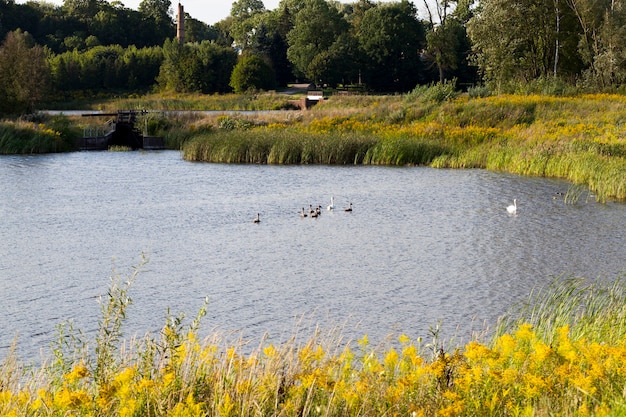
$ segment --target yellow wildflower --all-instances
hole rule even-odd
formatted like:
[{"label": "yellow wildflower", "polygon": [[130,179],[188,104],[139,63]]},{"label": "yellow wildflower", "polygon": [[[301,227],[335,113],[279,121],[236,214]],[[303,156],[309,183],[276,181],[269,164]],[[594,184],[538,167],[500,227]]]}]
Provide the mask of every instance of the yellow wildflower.
[{"label": "yellow wildflower", "polygon": [[88,403],[90,399],[86,392],[82,390],[72,391],[66,388],[63,388],[55,394],[54,399],[54,404],[60,408],[77,408],[83,405]]},{"label": "yellow wildflower", "polygon": [[510,357],[516,348],[517,344],[515,339],[509,334],[505,334],[501,336],[496,340],[496,349],[500,352],[502,356],[506,357]]},{"label": "yellow wildflower", "polygon": [[173,372],[168,372],[162,377],[163,386],[167,387],[168,386],[176,379],[175,373]]},{"label": "yellow wildflower", "polygon": [[552,351],[551,347],[540,341],[536,341],[532,346],[533,351],[532,355],[532,361],[536,369],[540,365],[551,355]]},{"label": "yellow wildflower", "polygon": [[532,325],[527,323],[521,325],[515,333],[515,336],[517,340],[522,341],[531,341],[535,338],[535,334],[532,330]]},{"label": "yellow wildflower", "polygon": [[385,367],[389,370],[395,368],[396,365],[398,361],[399,356],[395,349],[391,348],[387,353],[384,360],[385,364]]},{"label": "yellow wildflower", "polygon": [[264,348],[263,351],[266,357],[269,358],[273,357],[276,353],[276,351],[275,347],[271,344],[270,345]]},{"label": "yellow wildflower", "polygon": [[0,391],[0,404],[8,404],[11,400],[13,396],[12,392],[10,391]]},{"label": "yellow wildflower", "polygon": [[557,337],[558,345],[557,352],[567,360],[571,362],[575,361],[577,357],[577,354],[569,338],[569,326],[565,325],[557,330]]},{"label": "yellow wildflower", "polygon": [[75,381],[83,378],[89,376],[89,371],[83,363],[81,361],[81,363],[74,367],[71,372],[65,375],[64,378],[69,382],[73,382]]},{"label": "yellow wildflower", "polygon": [[231,399],[231,398],[228,392],[226,392],[223,397],[221,402],[218,407],[219,414],[222,416],[229,416],[233,412],[235,405]]},{"label": "yellow wildflower", "polygon": [[120,405],[119,410],[119,417],[132,417],[135,413],[137,409],[138,403],[135,398],[127,398],[127,399],[123,401]]}]

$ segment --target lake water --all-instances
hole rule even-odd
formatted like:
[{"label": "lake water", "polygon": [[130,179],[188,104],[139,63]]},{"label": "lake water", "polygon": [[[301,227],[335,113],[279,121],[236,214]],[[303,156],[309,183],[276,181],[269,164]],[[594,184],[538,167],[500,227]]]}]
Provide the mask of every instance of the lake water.
[{"label": "lake water", "polygon": [[[420,167],[222,165],[184,162],[178,152],[87,152],[33,156],[0,156],[0,360],[18,334],[18,355],[24,359],[36,359],[56,337],[56,326],[67,319],[92,336],[100,313],[98,297],[106,293],[112,274],[128,274],[145,253],[149,261],[130,291],[134,302],[128,313],[127,335],[157,332],[163,326],[168,306],[174,315],[183,312],[192,319],[208,295],[210,301],[202,331],[234,332],[251,341],[266,335],[278,343],[293,335],[301,317],[305,328],[319,324],[324,330],[340,326],[346,338],[360,338],[367,333],[373,343],[405,332],[410,338],[429,337],[428,329],[441,321],[444,336],[467,337],[486,322],[491,324],[513,304],[525,300],[532,289],[566,276],[617,279],[626,269],[626,204],[610,202],[602,205],[584,197],[572,205],[552,196],[568,190],[569,184],[559,180],[521,177],[482,170],[438,170]],[[311,204],[325,208],[319,219],[301,218],[298,213]],[[519,213],[510,216],[505,209],[517,197]],[[325,209],[333,195],[337,209],[331,212]],[[352,213],[342,211],[352,201]],[[261,224],[251,221],[260,212]]]}]

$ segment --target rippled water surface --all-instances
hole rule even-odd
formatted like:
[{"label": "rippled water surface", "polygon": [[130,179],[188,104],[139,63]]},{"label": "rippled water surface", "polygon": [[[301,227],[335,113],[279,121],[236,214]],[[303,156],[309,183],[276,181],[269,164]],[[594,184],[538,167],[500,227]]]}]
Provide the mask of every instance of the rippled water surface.
[{"label": "rippled water surface", "polygon": [[[47,350],[59,323],[69,319],[90,335],[95,329],[99,313],[98,296],[106,293],[112,274],[127,274],[145,253],[150,261],[130,291],[134,302],[128,314],[128,334],[160,330],[169,307],[173,313],[184,312],[192,318],[208,295],[210,302],[204,329],[241,332],[245,338],[256,339],[266,333],[277,342],[291,335],[299,317],[328,328],[341,325],[347,338],[359,338],[367,333],[372,341],[394,334],[428,337],[428,328],[442,320],[445,335],[452,335],[458,326],[463,337],[486,321],[492,323],[513,304],[525,299],[533,287],[551,282],[556,275],[616,279],[626,268],[626,205],[618,203],[599,204],[584,198],[574,205],[566,205],[553,194],[568,191],[568,183],[549,179],[527,178],[481,170],[436,170],[428,168],[226,165],[184,162],[177,151],[158,152],[90,152],[37,156],[0,156],[0,359],[18,334],[18,354],[30,359]],[[300,218],[298,212],[309,204],[327,206],[334,195],[337,210],[323,212],[319,219]],[[505,208],[517,197],[519,213],[509,216]],[[251,222],[258,211],[262,223]],[[351,214],[342,210],[353,201]]]}]

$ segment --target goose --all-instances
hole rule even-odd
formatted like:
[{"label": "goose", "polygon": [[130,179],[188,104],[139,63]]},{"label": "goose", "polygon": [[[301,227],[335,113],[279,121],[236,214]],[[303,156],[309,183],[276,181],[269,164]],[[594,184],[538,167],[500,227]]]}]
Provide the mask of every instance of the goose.
[{"label": "goose", "polygon": [[516,199],[513,200],[513,205],[509,205],[507,208],[507,212],[513,214],[514,212],[515,214],[517,210]]},{"label": "goose", "polygon": [[313,214],[315,211],[312,206],[312,204],[310,204],[309,214]]},{"label": "goose", "polygon": [[317,211],[315,210],[311,212],[310,215],[311,218],[317,218],[319,215]]},{"label": "goose", "polygon": [[352,212],[352,202],[351,204],[350,202],[349,207],[345,208],[344,211],[348,212]]},{"label": "goose", "polygon": [[305,211],[304,207],[302,207],[302,212],[301,210],[300,216],[304,218],[305,217],[307,217],[307,215]]},{"label": "goose", "polygon": [[256,216],[253,220],[253,223],[260,223],[260,215],[258,212]]},{"label": "goose", "polygon": [[327,209],[330,210],[334,210],[335,206],[334,205],[334,198],[335,197],[331,196],[331,201],[330,205],[327,206]]}]

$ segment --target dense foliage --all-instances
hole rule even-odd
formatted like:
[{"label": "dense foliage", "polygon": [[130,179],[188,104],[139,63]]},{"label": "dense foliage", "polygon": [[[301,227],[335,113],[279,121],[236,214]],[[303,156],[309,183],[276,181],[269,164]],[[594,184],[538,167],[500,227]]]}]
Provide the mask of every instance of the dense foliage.
[{"label": "dense foliage", "polygon": [[[608,0],[452,0],[422,1],[427,13],[426,19],[418,16],[418,5],[405,0],[378,2],[367,0],[345,3],[322,0],[282,0],[275,10],[267,10],[261,0],[234,1],[230,16],[210,26],[186,14],[185,45],[177,45],[171,0],[142,0],[137,11],[125,8],[122,3],[99,0],[65,0],[62,7],[39,1],[17,4],[13,0],[0,0],[0,35],[4,65],[0,67],[0,90],[9,98],[0,112],[20,113],[38,106],[46,97],[59,98],[80,92],[145,92],[155,88],[161,91],[215,93],[281,87],[292,81],[307,81],[330,88],[340,87],[388,93],[407,92],[419,85],[454,80],[462,90],[481,83],[491,93],[534,92],[563,94],[572,91],[617,91],[626,79],[626,8],[619,2]],[[36,85],[24,86],[35,63],[39,65]],[[8,62],[33,62],[27,68],[11,66]],[[15,48],[15,38],[27,39],[24,48]],[[238,56],[242,57],[234,75]]]}]

